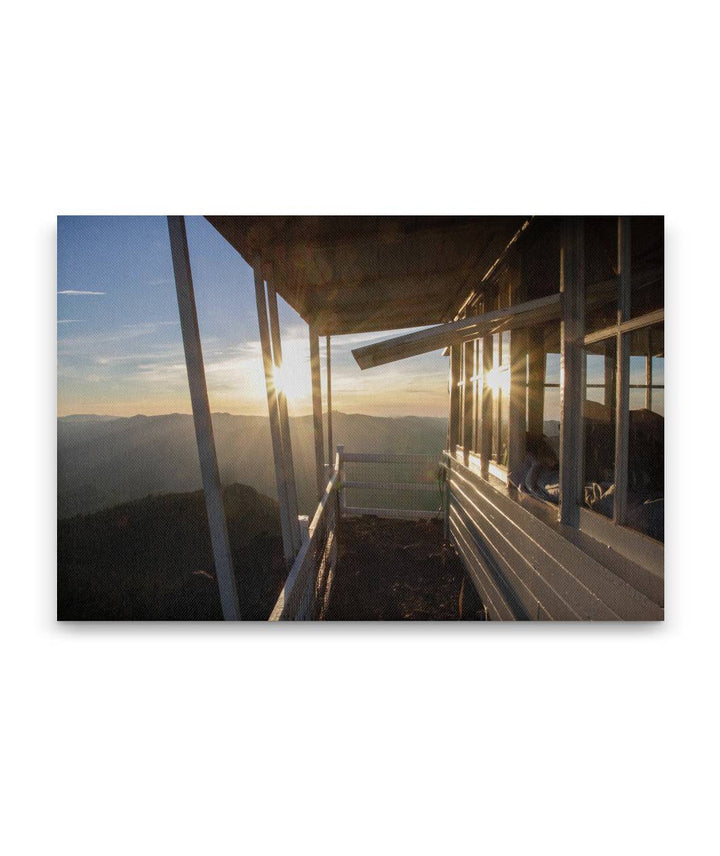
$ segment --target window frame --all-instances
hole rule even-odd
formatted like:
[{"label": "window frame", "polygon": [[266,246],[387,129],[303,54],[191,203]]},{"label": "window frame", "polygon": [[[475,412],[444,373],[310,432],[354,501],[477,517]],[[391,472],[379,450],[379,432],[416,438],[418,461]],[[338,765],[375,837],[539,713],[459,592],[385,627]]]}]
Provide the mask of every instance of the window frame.
[{"label": "window frame", "polygon": [[[583,338],[583,367],[585,362],[588,346],[614,339],[616,343],[615,428],[615,490],[612,519],[583,505],[584,493],[579,494],[579,528],[606,543],[617,544],[618,532],[628,533],[622,537],[622,544],[633,544],[632,539],[639,538],[663,548],[661,542],[627,525],[628,455],[630,412],[630,390],[632,386],[646,389],[646,385],[630,385],[630,335],[634,332],[652,328],[662,324],[664,329],[664,308],[654,310],[631,319],[632,272],[630,267],[631,245],[630,217],[618,217],[618,265],[619,269],[617,322],[600,330],[585,334]],[[637,542],[635,546],[640,546],[642,554],[655,554],[655,551]],[[585,437],[582,436],[581,459],[585,461]],[[586,385],[583,378],[583,409]]]},{"label": "window frame", "polygon": [[[564,481],[561,464],[559,522],[584,532],[651,570],[662,567],[663,543],[626,525],[630,389],[664,390],[666,384],[653,383],[651,356],[646,367],[650,383],[630,385],[630,333],[664,324],[664,307],[631,318],[632,272],[630,268],[630,217],[618,217],[618,274],[614,281],[618,296],[616,323],[591,332],[585,330],[586,313],[583,246],[584,225],[581,218],[567,218],[561,243],[561,279],[559,286],[564,306],[561,317],[561,363],[559,384],[543,382],[543,406],[547,388],[560,388],[561,458],[563,446],[562,436],[572,426],[572,437],[565,440],[571,451]],[[615,339],[617,364],[614,388],[615,412],[615,469],[616,501],[612,520],[584,506],[584,476],[573,463],[585,455],[584,419],[585,347],[608,339]],[[492,476],[507,485],[509,472],[520,462],[513,457],[513,445],[509,443],[507,467],[496,460],[496,434],[500,426],[493,405],[493,392],[487,376],[497,361],[499,367],[503,350],[494,360],[493,332],[464,343],[472,348],[473,371],[467,380],[459,376],[458,405],[472,420],[471,432],[464,430],[461,436],[463,462],[487,480]],[[511,403],[514,383],[522,377],[522,413],[528,430],[529,386],[527,361],[515,375],[514,337],[523,342],[525,360],[529,360],[530,343],[525,336],[531,328],[549,323],[546,318],[536,323],[529,319],[527,325],[502,329],[501,336],[510,336]],[[494,306],[498,301],[491,281],[487,290],[477,297],[475,308],[488,299]],[[517,419],[519,410],[510,412],[508,433],[513,434],[513,418]],[[512,293],[513,302],[522,301],[524,294]],[[573,496],[574,511],[567,508],[567,497]],[[575,423],[570,427],[566,416],[571,412]],[[472,397],[468,410],[463,392]],[[464,372],[466,365],[464,352],[460,357]],[[568,367],[572,362],[572,375],[568,378]],[[612,281],[604,284],[611,289]]]}]

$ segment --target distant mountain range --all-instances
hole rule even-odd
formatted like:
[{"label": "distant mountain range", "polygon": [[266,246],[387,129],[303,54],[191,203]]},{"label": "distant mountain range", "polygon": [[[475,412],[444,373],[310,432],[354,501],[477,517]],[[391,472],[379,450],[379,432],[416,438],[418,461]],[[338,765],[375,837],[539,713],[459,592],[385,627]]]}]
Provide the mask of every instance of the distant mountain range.
[{"label": "distant mountain range", "polygon": [[[196,491],[202,486],[192,416],[183,414],[169,414],[160,416],[136,416],[124,418],[86,415],[69,416],[58,418],[58,518],[88,513],[153,494]],[[446,443],[446,419],[430,417],[381,417],[333,412],[334,444],[343,444],[348,452],[424,453],[439,456]],[[212,417],[222,483],[227,485],[240,481],[271,497],[277,497],[270,435],[267,417],[215,413]],[[312,416],[291,418],[291,431],[300,513],[312,514],[315,506],[315,464]]]}]

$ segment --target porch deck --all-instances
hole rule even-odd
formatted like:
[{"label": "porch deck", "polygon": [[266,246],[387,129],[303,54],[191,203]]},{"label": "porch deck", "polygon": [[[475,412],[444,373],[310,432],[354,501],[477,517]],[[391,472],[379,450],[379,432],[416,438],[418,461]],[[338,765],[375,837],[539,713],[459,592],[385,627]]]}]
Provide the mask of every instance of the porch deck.
[{"label": "porch deck", "polygon": [[327,607],[321,617],[325,620],[450,620],[483,618],[483,613],[469,580],[464,585],[465,574],[462,564],[452,547],[443,540],[443,525],[441,520],[394,520],[371,516],[341,519],[338,528],[338,556]]}]

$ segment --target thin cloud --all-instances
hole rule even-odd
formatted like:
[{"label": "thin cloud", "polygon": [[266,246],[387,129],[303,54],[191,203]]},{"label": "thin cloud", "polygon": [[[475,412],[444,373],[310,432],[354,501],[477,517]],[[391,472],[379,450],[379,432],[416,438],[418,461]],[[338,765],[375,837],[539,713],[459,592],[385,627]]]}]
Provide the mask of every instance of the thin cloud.
[{"label": "thin cloud", "polygon": [[74,290],[71,289],[67,290],[60,290],[56,293],[64,295],[71,295],[75,296],[80,295],[95,295],[97,296],[106,294],[106,292],[101,291],[79,290]]}]

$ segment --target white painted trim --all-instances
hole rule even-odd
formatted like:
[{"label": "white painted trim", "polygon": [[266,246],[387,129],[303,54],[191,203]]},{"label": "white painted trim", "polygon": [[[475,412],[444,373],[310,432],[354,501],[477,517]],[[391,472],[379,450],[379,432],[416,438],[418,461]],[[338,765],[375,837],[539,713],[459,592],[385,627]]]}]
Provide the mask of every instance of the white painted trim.
[{"label": "white painted trim", "polygon": [[205,374],[184,216],[167,216],[168,225],[178,304],[196,437],[213,554],[224,620],[240,620],[240,611],[218,465]]},{"label": "white painted trim", "polygon": [[380,342],[354,349],[352,353],[361,369],[365,369],[460,344],[465,341],[479,338],[499,332],[546,322],[561,317],[562,297],[557,293],[549,296],[521,303],[413,333],[387,339]]},{"label": "white painted trim", "polygon": [[375,516],[380,518],[391,519],[415,520],[422,519],[439,519],[444,515],[442,510],[435,511],[375,508],[355,508],[346,506],[343,512],[343,516],[350,517]]},{"label": "white painted trim", "polygon": [[347,481],[343,484],[345,488],[364,489],[396,490],[400,491],[438,492],[438,486],[434,483],[402,483],[380,482]]},{"label": "white painted trim", "polygon": [[345,453],[343,450],[342,460],[349,463],[353,462],[362,463],[420,463],[432,461],[439,461],[441,455],[421,454],[403,454],[381,453]]}]

